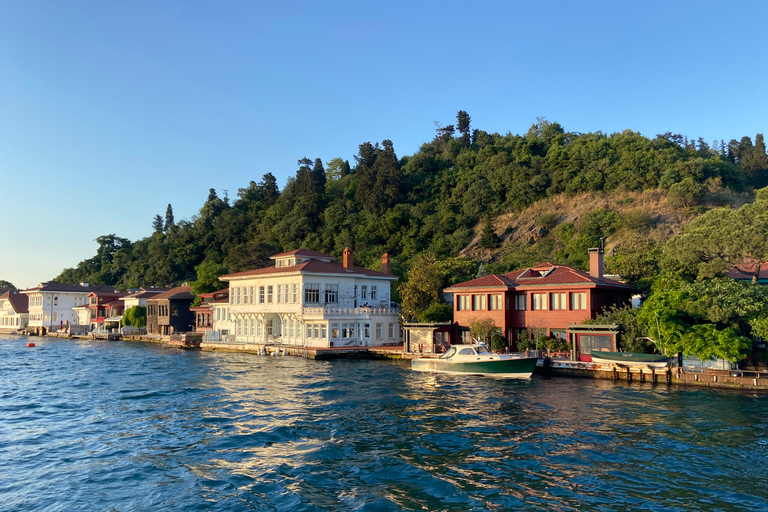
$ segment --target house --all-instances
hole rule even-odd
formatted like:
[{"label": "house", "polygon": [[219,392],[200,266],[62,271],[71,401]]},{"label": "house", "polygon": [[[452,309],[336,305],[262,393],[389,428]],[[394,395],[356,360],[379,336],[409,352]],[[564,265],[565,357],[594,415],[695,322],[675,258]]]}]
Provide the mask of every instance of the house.
[{"label": "house", "polygon": [[28,296],[20,293],[18,291],[6,290],[0,297],[0,333],[7,333],[14,332],[25,329],[29,319],[28,300]]},{"label": "house", "polygon": [[763,263],[758,268],[756,263],[752,260],[747,259],[739,265],[735,265],[728,269],[726,276],[737,281],[748,282],[759,284],[768,284],[768,263]]},{"label": "house", "polygon": [[363,345],[372,346],[400,343],[399,310],[390,303],[390,285],[399,278],[390,273],[388,254],[382,256],[382,272],[354,266],[352,249],[345,248],[342,263],[336,262],[334,257],[306,249],[300,249],[271,256],[275,265],[222,276],[218,279],[229,283],[229,311],[234,323],[234,334],[236,342],[255,343],[280,343],[297,346],[330,347]]},{"label": "house", "polygon": [[153,288],[155,287],[146,288],[132,289],[131,293],[119,299],[124,302],[124,311],[127,311],[133,307],[139,306],[146,307],[148,298],[152,298],[171,289],[169,288]]},{"label": "house", "polygon": [[190,286],[180,286],[159,294],[151,298],[146,299],[147,309],[147,333],[167,336],[172,334],[190,332],[194,329],[195,317],[190,307],[196,296],[190,292]]},{"label": "house", "polygon": [[[493,274],[451,286],[443,292],[453,295],[454,319],[460,326],[468,327],[472,320],[492,318],[511,348],[516,348],[516,341],[522,338],[544,335],[567,339],[566,330],[569,326],[594,317],[607,307],[629,305],[635,289],[626,284],[603,276],[603,249],[590,249],[590,269],[588,273],[566,266],[544,263],[502,275]],[[469,333],[465,331],[461,335],[468,341]]]},{"label": "house", "polygon": [[110,291],[92,291],[88,296],[88,300],[89,316],[88,321],[91,330],[103,329],[107,322],[115,322],[120,323],[124,310],[125,304],[121,299],[127,295],[125,293]]},{"label": "house", "polygon": [[[202,301],[200,305],[191,309],[195,315],[195,332],[204,332],[206,333],[214,331],[214,321],[216,317],[216,312],[214,309],[214,304],[224,305],[228,306],[229,302],[229,288],[199,295]],[[205,339],[213,339],[211,335],[207,335]]]},{"label": "house", "polygon": [[54,331],[77,320],[77,313],[73,307],[89,303],[88,295],[93,291],[119,293],[114,287],[106,285],[90,285],[86,283],[74,284],[50,282],[42,282],[38,286],[19,292],[28,296],[29,306],[29,322],[27,328],[43,335],[49,330]]}]

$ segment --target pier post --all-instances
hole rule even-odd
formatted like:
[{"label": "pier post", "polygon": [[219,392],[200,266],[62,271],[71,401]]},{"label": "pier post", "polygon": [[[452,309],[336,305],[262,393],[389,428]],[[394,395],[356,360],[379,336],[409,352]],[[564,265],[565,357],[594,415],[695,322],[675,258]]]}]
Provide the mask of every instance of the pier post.
[{"label": "pier post", "polygon": [[626,377],[628,382],[630,382],[632,381],[632,377],[630,372],[630,368],[628,366],[626,369]]}]

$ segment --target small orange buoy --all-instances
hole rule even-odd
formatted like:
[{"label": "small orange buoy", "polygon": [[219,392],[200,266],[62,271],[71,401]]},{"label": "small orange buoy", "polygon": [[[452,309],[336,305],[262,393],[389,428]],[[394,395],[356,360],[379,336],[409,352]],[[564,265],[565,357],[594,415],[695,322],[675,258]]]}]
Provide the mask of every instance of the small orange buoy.
[{"label": "small orange buoy", "polygon": [[35,347],[35,343],[29,342],[31,343],[29,343],[25,346],[30,347]]}]

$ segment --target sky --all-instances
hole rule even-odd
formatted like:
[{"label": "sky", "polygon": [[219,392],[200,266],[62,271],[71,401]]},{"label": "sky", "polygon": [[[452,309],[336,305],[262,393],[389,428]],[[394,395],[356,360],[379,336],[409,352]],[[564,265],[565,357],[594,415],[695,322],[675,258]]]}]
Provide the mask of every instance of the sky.
[{"label": "sky", "polygon": [[710,141],[765,133],[768,116],[767,1],[550,1],[422,2],[284,1],[228,0],[92,1],[0,0],[0,278],[22,288],[34,286],[96,254],[96,237],[113,233],[134,241],[152,234],[152,219],[171,203],[176,220],[193,218],[212,189],[236,199],[237,191],[271,171],[281,188],[296,171],[300,158],[353,159],[361,142],[391,139],[398,156],[411,155],[434,136],[436,124],[454,124],[458,109],[471,114],[472,128],[501,133],[525,133],[539,116],[561,124],[567,131],[612,133],[630,129],[650,137],[667,131]]}]

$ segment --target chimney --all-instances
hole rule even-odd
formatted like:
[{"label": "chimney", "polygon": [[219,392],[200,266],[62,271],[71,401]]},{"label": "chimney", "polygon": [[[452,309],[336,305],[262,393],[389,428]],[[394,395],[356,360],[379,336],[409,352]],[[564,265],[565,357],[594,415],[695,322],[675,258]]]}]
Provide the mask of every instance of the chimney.
[{"label": "chimney", "polygon": [[588,250],[590,262],[589,272],[590,276],[600,279],[604,278],[603,277],[603,248],[591,248]]},{"label": "chimney", "polygon": [[347,269],[351,269],[353,266],[353,254],[352,250],[348,247],[346,247],[343,251],[343,267]]},{"label": "chimney", "polygon": [[390,269],[390,265],[389,260],[388,253],[384,253],[382,257],[382,273],[387,274],[391,274]]}]

